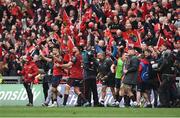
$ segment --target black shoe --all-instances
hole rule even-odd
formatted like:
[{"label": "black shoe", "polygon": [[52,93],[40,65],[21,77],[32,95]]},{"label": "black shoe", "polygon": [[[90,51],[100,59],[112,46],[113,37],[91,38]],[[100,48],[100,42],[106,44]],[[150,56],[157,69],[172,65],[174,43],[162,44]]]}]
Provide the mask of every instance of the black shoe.
[{"label": "black shoe", "polygon": [[79,104],[76,104],[75,107],[81,107],[83,105]]},{"label": "black shoe", "polygon": [[152,104],[148,104],[145,108],[152,108]]},{"label": "black shoe", "polygon": [[42,103],[43,108],[44,107],[47,107],[49,105],[46,103]]},{"label": "black shoe", "polygon": [[105,101],[100,101],[99,105],[101,106],[99,107],[105,107],[104,102]]},{"label": "black shoe", "polygon": [[94,107],[101,107],[99,103],[95,103],[97,104],[94,104]]},{"label": "black shoe", "polygon": [[61,98],[63,98],[63,95],[61,94],[58,96]]},{"label": "black shoe", "polygon": [[158,105],[157,108],[167,108],[167,106],[163,105]]},{"label": "black shoe", "polygon": [[32,107],[34,105],[32,103],[29,103],[25,105],[28,106]]}]

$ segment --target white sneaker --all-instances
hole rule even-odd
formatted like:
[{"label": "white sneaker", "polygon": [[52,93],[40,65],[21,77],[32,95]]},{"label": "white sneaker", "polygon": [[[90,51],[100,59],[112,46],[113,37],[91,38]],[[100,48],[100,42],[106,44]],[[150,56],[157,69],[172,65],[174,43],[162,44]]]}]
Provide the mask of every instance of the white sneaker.
[{"label": "white sneaker", "polygon": [[47,107],[49,105],[46,103],[42,103],[43,108],[44,107]]},{"label": "white sneaker", "polygon": [[54,103],[48,106],[49,107],[58,107],[57,102],[54,102]]},{"label": "white sneaker", "polygon": [[[116,106],[116,102],[114,102],[110,104],[110,106],[115,107]],[[118,103],[118,105],[119,105],[119,104]]]},{"label": "white sneaker", "polygon": [[90,106],[90,103],[88,102],[86,102],[82,105],[85,107]]},{"label": "white sneaker", "polygon": [[131,102],[131,106],[133,107],[137,106],[137,102],[135,101],[136,102]]},{"label": "white sneaker", "polygon": [[124,103],[123,105],[118,106],[121,108],[125,108],[125,107]]},{"label": "white sneaker", "polygon": [[119,106],[120,102],[119,104],[119,101],[116,101],[115,104],[117,106]]}]

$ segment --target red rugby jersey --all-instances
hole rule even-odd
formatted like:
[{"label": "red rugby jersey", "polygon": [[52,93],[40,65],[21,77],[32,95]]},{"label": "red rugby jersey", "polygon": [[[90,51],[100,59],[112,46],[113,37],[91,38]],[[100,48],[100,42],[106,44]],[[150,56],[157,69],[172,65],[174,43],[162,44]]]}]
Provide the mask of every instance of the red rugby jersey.
[{"label": "red rugby jersey", "polygon": [[72,56],[71,61],[73,64],[70,70],[70,78],[77,79],[83,79],[83,73],[82,62],[82,58],[81,54],[80,54],[76,56]]}]

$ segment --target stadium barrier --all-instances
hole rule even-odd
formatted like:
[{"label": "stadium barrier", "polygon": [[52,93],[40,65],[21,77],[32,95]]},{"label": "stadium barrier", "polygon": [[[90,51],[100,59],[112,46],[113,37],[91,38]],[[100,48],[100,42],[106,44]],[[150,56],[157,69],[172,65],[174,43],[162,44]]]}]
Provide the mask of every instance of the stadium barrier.
[{"label": "stadium barrier", "polygon": [[[24,106],[27,102],[28,104],[28,100],[25,88],[24,88],[23,84],[0,84],[0,106]],[[41,105],[44,101],[44,97],[42,88],[42,84],[37,84],[39,85],[33,85],[32,92],[33,90],[34,100],[34,105],[37,106],[41,106]],[[72,106],[74,106],[76,103],[77,99],[77,95],[74,94],[73,88],[71,88],[70,94],[68,100],[67,105]],[[111,103],[113,102],[113,98],[110,89],[108,89],[107,95],[105,99],[105,104]],[[22,77],[3,77],[4,80],[10,82],[8,81],[12,81],[16,80],[16,83],[21,83],[20,78]],[[180,97],[180,77],[177,77],[176,79],[177,81],[178,93]],[[63,94],[65,89],[65,85],[63,84],[58,87],[58,90]],[[98,84],[98,93],[100,97],[102,85],[100,84]],[[63,100],[63,99],[60,99],[59,101],[61,105]]]},{"label": "stadium barrier", "polygon": [[[23,86],[23,84],[1,84],[0,87],[0,106],[20,106],[24,105],[28,103],[28,99],[27,96],[26,91]],[[44,101],[44,97],[42,88],[42,84],[37,84],[39,85],[33,85],[32,92],[33,90],[34,99],[33,97],[34,105],[37,106],[41,106],[41,105]],[[69,97],[67,103],[68,106],[74,106],[76,103],[77,99],[77,95],[75,94],[74,93],[73,88],[71,88]],[[105,103],[112,103],[113,99],[112,95],[110,91],[110,89],[108,89],[108,93],[107,94]],[[58,87],[58,90],[63,94],[65,89],[65,85],[63,84]],[[98,93],[100,96],[102,86],[100,85],[102,84],[98,84]],[[64,99],[60,99],[59,102],[59,104],[62,104],[63,100]]]}]

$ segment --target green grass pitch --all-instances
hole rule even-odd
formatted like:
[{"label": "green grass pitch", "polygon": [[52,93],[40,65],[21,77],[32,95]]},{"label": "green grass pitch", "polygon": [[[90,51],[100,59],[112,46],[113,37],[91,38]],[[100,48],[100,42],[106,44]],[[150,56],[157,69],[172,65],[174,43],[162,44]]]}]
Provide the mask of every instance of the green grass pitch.
[{"label": "green grass pitch", "polygon": [[121,117],[125,118],[132,117],[156,117],[180,117],[180,108],[137,108],[110,108],[108,107],[104,108],[100,108],[82,107],[65,107],[53,108],[35,107],[31,107],[9,106],[4,106],[0,107],[0,117],[7,118],[18,117],[16,118],[24,117],[28,118],[43,117],[49,118],[56,117],[94,117],[110,117],[108,118],[115,117]]}]

